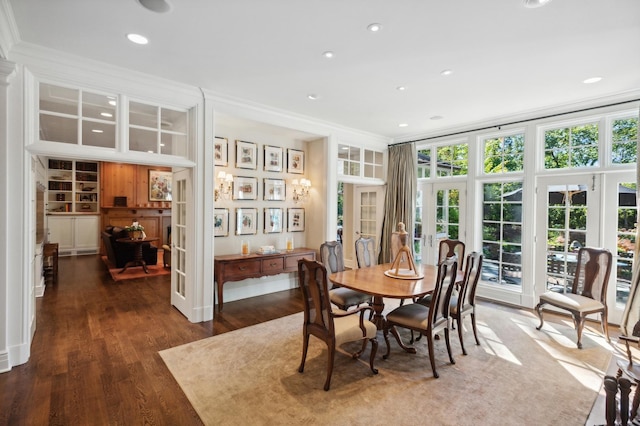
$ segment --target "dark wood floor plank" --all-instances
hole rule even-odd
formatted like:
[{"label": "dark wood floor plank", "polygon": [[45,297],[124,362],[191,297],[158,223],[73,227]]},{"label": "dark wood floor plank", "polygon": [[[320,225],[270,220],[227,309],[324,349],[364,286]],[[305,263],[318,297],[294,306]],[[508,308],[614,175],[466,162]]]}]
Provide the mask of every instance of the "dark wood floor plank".
[{"label": "dark wood floor plank", "polygon": [[46,289],[45,295],[36,301],[37,325],[29,362],[0,375],[0,425],[140,424],[159,425],[200,425],[200,420],[158,354],[161,350],[302,311],[302,299],[297,289],[225,304],[225,311],[213,321],[192,324],[170,304],[170,280],[168,276],[113,282],[99,256],[60,257],[59,264],[59,283]]}]

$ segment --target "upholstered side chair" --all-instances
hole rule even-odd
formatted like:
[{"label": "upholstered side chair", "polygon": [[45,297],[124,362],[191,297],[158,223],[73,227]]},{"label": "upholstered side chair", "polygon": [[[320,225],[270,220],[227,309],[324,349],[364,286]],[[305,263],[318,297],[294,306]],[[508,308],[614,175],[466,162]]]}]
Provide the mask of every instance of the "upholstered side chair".
[{"label": "upholstered side chair", "polygon": [[377,264],[377,257],[375,251],[375,244],[372,238],[359,237],[355,242],[355,246],[357,263],[359,268],[369,267]]},{"label": "upholstered side chair", "polygon": [[301,259],[298,264],[299,283],[303,293],[304,309],[302,360],[298,370],[301,374],[304,370],[310,336],[312,335],[326,343],[328,350],[328,363],[326,380],[324,386],[325,391],[329,390],[333,370],[336,348],[343,344],[362,340],[361,350],[351,355],[355,359],[359,358],[366,348],[367,342],[371,342],[371,350],[369,362],[371,371],[375,374],[379,373],[374,367],[374,361],[378,345],[376,336],[377,328],[375,324],[365,318],[365,312],[373,310],[368,306],[349,311],[332,311],[327,282],[327,270],[321,263],[313,260]]},{"label": "upholstered side chair", "polygon": [[[346,310],[353,306],[358,306],[364,303],[370,304],[373,296],[342,287],[337,287],[328,281],[329,293],[331,302],[341,309]],[[329,241],[322,244],[320,248],[320,258],[322,263],[329,274],[337,272],[345,271],[343,249],[342,244],[337,241]]]},{"label": "upholstered side chair", "polygon": [[463,319],[470,315],[473,332],[477,345],[480,345],[477,333],[476,318],[476,303],[475,299],[477,287],[481,274],[483,257],[481,253],[477,252],[473,252],[467,256],[465,263],[466,267],[465,272],[465,277],[463,283],[460,287],[457,294],[453,294],[451,300],[450,312],[452,320],[456,322],[458,330],[458,334],[463,355],[467,355],[463,339]]},{"label": "upholstered side chair", "polygon": [[536,330],[541,330],[543,323],[542,309],[546,304],[570,312],[577,332],[577,347],[582,350],[582,332],[587,315],[596,313],[600,313],[602,330],[609,341],[608,324],[608,311],[606,299],[607,288],[612,266],[612,255],[610,251],[602,248],[583,247],[578,250],[576,269],[572,287],[570,292],[564,293],[553,291],[547,291],[540,296],[540,301],[536,307],[536,311],[540,319],[540,324]]},{"label": "upholstered side chair", "polygon": [[387,314],[384,330],[384,336],[387,347],[387,351],[383,358],[387,359],[390,354],[389,331],[391,331],[399,345],[407,351],[415,352],[415,349],[404,345],[396,327],[406,328],[420,333],[427,338],[430,362],[434,377],[439,378],[435,364],[434,341],[436,333],[444,330],[445,339],[450,362],[455,364],[451,349],[449,336],[450,320],[450,307],[452,291],[455,286],[454,282],[457,274],[457,262],[454,257],[439,264],[436,283],[429,306],[418,303],[407,304],[399,307]]}]

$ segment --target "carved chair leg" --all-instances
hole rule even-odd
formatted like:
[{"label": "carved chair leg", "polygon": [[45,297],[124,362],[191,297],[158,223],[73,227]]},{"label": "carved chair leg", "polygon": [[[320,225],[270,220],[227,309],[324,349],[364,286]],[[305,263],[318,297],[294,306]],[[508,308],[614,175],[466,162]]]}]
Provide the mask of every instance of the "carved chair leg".
[{"label": "carved chair leg", "polygon": [[434,378],[438,378],[439,376],[436,370],[435,361],[434,348],[433,335],[430,330],[427,336],[426,334],[426,336],[428,343],[429,356],[433,374]]},{"label": "carved chair leg", "polygon": [[383,359],[387,359],[389,357],[390,353],[390,345],[389,338],[388,333],[389,335],[389,329],[388,325],[385,324],[384,330],[383,331],[383,335],[385,340],[386,346],[386,352],[383,356]]},{"label": "carved chair leg", "polygon": [[474,310],[471,314],[472,324],[473,331],[476,342],[477,345],[481,345],[480,344],[477,333],[476,319],[475,312],[475,307]]},{"label": "carved chair leg", "polygon": [[361,347],[360,351],[358,351],[352,354],[352,356],[354,359],[358,359],[362,354],[365,350],[367,345],[367,339],[363,339],[362,347]]},{"label": "carved chair leg", "polygon": [[309,339],[309,334],[305,333],[303,337],[303,350],[301,363],[298,370],[301,374],[303,372],[305,364],[308,349]]},{"label": "carved chair leg", "polygon": [[539,318],[540,318],[540,323],[538,327],[536,327],[537,331],[541,329],[543,325],[543,321],[542,308],[545,304],[546,303],[540,302],[536,307],[535,309]]},{"label": "carved chair leg", "polygon": [[450,342],[449,329],[447,328],[444,329],[445,339],[446,345],[451,364],[455,364],[455,361],[452,354]]},{"label": "carved chair leg", "polygon": [[605,376],[604,381],[604,386],[606,395],[605,410],[605,415],[606,421],[607,426],[614,426],[616,419],[617,415],[616,404],[616,396],[618,388],[616,378],[609,376]]},{"label": "carved chair leg", "polygon": [[458,334],[462,351],[463,355],[467,355],[466,348],[465,350],[463,339],[463,332],[462,334],[463,328],[463,322],[462,324],[463,316],[459,316],[455,319],[458,324]]},{"label": "carved chair leg", "polygon": [[626,378],[620,378],[618,381],[618,385],[620,389],[621,394],[620,399],[620,409],[621,425],[628,425],[629,413],[629,396],[631,388],[631,382]]},{"label": "carved chair leg", "polygon": [[330,342],[326,345],[328,345],[328,362],[327,375],[324,387],[324,391],[328,391],[330,387],[331,378],[334,364],[335,354],[335,347],[333,343]]},{"label": "carved chair leg", "polygon": [[374,338],[370,339],[372,345],[370,359],[370,367],[371,369],[374,374],[378,374],[378,370],[374,367],[374,362],[375,356],[377,352],[378,347],[378,343],[377,338]]},{"label": "carved chair leg", "polygon": [[605,305],[605,309],[601,314],[601,323],[603,331],[604,334],[607,339],[608,342],[610,342],[609,332],[608,327],[608,320],[607,309]]},{"label": "carved chair leg", "polygon": [[[638,409],[640,405],[640,391],[638,390],[638,386],[636,386],[636,389],[633,400],[630,415],[632,420],[635,420],[636,416],[638,412]],[[637,381],[635,385],[638,385]]]},{"label": "carved chair leg", "polygon": [[584,327],[585,317],[578,313],[574,313],[573,316],[577,334],[577,345],[578,349],[582,349],[582,341],[581,343],[582,336],[582,332]]}]

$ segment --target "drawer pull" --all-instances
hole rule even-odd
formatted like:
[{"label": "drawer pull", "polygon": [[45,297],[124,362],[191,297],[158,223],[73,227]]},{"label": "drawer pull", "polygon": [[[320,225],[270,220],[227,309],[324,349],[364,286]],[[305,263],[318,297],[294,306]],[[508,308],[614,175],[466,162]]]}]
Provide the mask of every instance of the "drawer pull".
[{"label": "drawer pull", "polygon": [[278,265],[278,264],[274,262],[275,263],[270,263],[270,266],[273,267]]},{"label": "drawer pull", "polygon": [[248,268],[244,266],[240,266],[239,269],[241,271],[243,271],[247,269]]}]

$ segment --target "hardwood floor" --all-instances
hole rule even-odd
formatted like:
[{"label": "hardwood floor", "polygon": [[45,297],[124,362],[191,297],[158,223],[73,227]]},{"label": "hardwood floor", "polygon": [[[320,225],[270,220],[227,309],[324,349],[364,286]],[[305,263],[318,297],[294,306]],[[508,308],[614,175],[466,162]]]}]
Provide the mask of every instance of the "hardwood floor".
[{"label": "hardwood floor", "polygon": [[99,256],[60,257],[58,285],[47,287],[44,297],[37,299],[37,327],[31,349],[30,361],[0,376],[0,425],[101,425],[110,424],[199,425],[201,421],[160,357],[158,351],[302,311],[302,301],[299,290],[292,290],[240,301],[225,303],[224,311],[212,321],[192,324],[178,311],[170,305],[170,277],[144,278],[114,283]]}]

